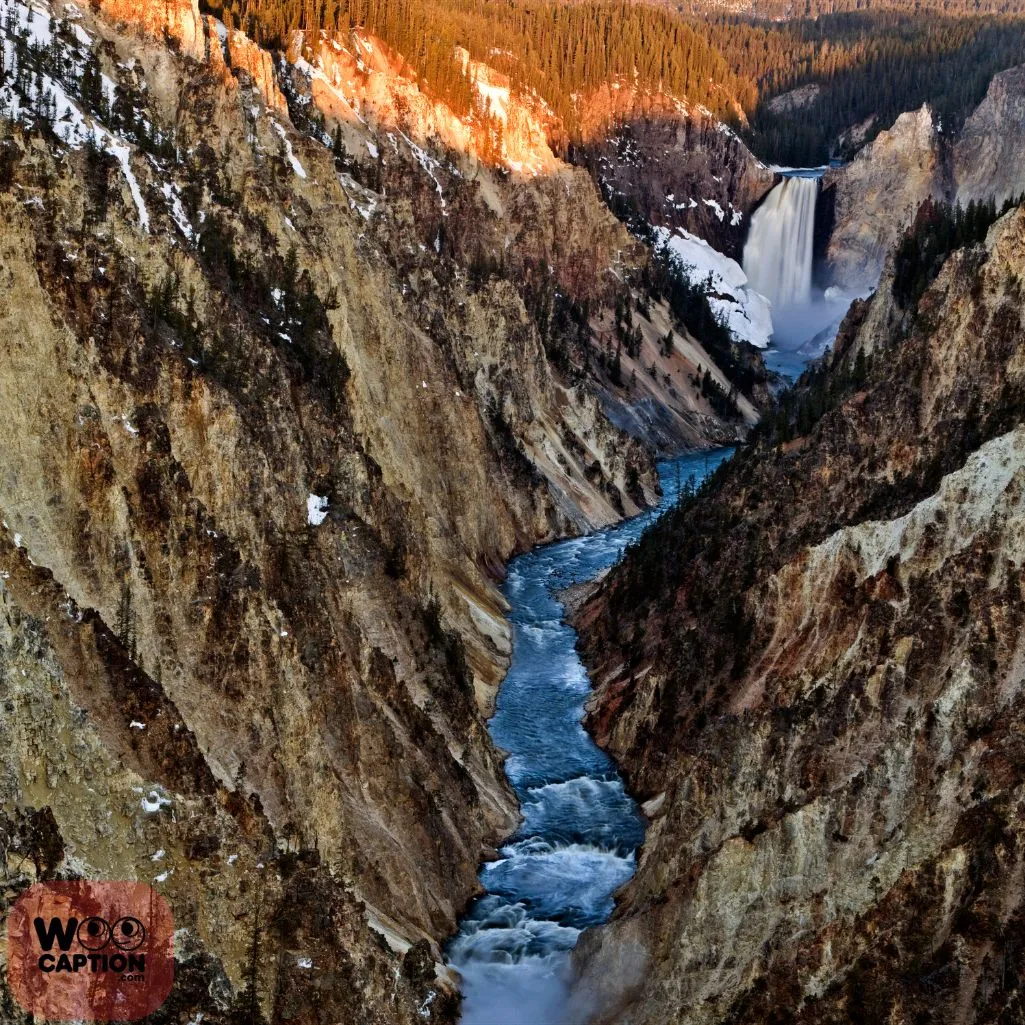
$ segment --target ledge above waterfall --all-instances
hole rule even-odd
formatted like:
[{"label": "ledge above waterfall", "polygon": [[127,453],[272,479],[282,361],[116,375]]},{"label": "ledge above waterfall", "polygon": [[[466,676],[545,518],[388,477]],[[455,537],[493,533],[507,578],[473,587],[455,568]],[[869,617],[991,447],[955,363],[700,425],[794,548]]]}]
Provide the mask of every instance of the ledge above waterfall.
[{"label": "ledge above waterfall", "polygon": [[657,227],[652,230],[655,249],[665,249],[673,265],[690,283],[706,292],[711,310],[726,326],[736,339],[762,349],[768,346],[773,330],[770,302],[751,287],[744,271],[737,262],[714,249],[704,240],[681,229],[671,230],[664,227]]}]

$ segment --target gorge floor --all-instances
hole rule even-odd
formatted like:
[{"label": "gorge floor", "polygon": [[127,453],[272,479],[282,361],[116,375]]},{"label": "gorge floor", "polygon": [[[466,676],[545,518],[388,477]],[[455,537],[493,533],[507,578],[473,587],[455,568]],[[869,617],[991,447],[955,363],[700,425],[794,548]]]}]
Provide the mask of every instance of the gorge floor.
[{"label": "gorge floor", "polygon": [[522,809],[523,821],[495,861],[483,864],[480,877],[486,892],[473,903],[448,951],[449,961],[463,976],[464,1025],[555,1025],[584,1018],[590,1010],[586,995],[572,991],[568,956],[583,929],[606,921],[613,910],[613,893],[633,875],[636,851],[644,837],[644,823],[612,760],[594,744],[581,722],[591,684],[575,649],[576,633],[565,621],[559,594],[566,588],[588,582],[613,565],[660,515],[673,506],[685,485],[701,481],[732,453],[729,448],[679,457],[659,464],[663,496],[660,505],[637,517],[589,535],[536,548],[511,562],[504,588],[513,627],[512,662],[489,727],[494,743],[509,754],[504,768]]}]

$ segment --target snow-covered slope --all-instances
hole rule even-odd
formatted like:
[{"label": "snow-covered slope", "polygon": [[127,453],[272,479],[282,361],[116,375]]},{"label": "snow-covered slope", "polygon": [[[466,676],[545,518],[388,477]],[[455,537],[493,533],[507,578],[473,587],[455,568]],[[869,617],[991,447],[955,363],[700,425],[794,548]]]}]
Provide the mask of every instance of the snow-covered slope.
[{"label": "snow-covered slope", "polygon": [[653,233],[656,248],[667,251],[673,264],[693,285],[703,288],[708,295],[712,310],[732,332],[735,338],[760,348],[766,348],[772,333],[771,305],[765,297],[750,287],[747,276],[737,262],[714,249],[704,240],[681,229],[675,231],[662,227],[655,228]]},{"label": "snow-covered slope", "polygon": [[[92,146],[113,156],[121,169],[137,211],[141,230],[149,230],[149,214],[130,160],[132,149],[124,138],[113,133],[95,116],[83,111],[82,104],[69,95],[67,82],[84,98],[90,94],[90,75],[93,81],[92,92],[99,107],[112,108],[119,99],[119,85],[89,65],[91,38],[82,27],[67,19],[56,21],[45,9],[7,0],[0,0],[0,42],[3,67],[8,73],[0,84],[0,108],[10,119],[32,124],[45,119],[57,136],[72,149]],[[59,67],[63,70],[64,84],[46,72],[47,67]]]}]

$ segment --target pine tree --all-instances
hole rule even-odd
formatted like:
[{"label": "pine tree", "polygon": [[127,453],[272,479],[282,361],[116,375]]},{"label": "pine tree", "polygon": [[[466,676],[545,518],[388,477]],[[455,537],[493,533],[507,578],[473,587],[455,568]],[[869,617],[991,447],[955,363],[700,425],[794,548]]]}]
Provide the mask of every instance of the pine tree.
[{"label": "pine tree", "polygon": [[621,344],[618,343],[610,370],[610,378],[613,384],[617,386],[622,386],[621,359]]}]

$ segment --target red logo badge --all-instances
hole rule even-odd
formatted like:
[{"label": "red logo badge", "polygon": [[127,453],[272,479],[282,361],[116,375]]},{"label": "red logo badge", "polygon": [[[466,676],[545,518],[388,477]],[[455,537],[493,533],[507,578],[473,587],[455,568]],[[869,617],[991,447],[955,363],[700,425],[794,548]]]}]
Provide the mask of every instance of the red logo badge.
[{"label": "red logo badge", "polygon": [[85,1020],[104,1022],[130,1021],[144,1017],[164,1004],[173,983],[173,919],[166,901],[145,883],[71,881],[38,883],[25,890],[11,910],[8,921],[8,982],[19,1005],[36,1017],[60,1021]]}]

